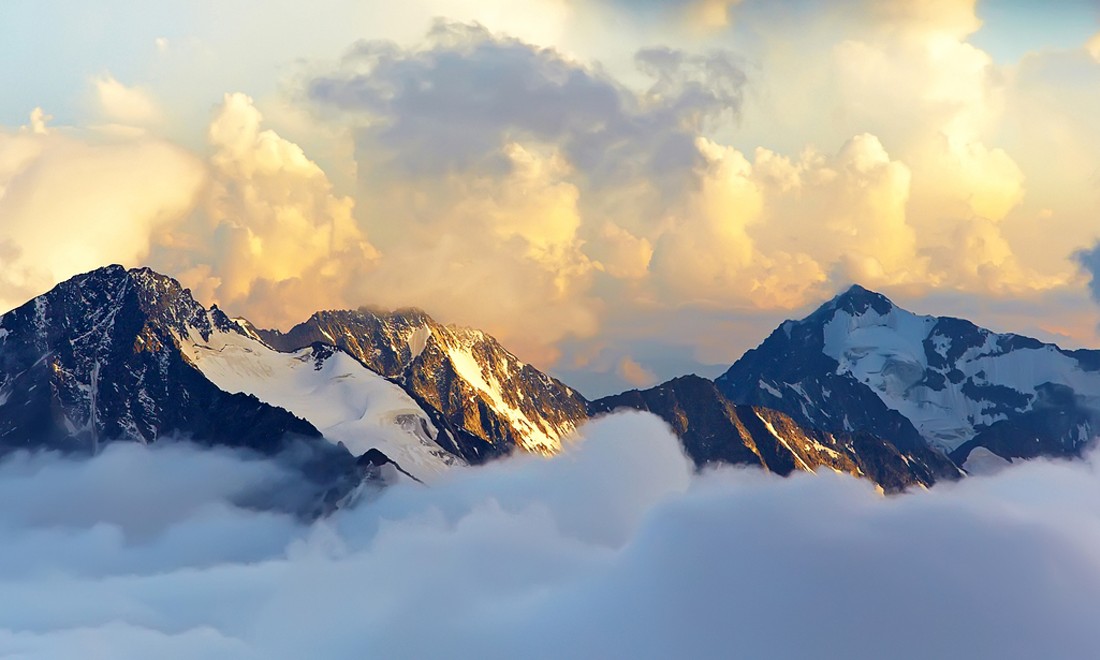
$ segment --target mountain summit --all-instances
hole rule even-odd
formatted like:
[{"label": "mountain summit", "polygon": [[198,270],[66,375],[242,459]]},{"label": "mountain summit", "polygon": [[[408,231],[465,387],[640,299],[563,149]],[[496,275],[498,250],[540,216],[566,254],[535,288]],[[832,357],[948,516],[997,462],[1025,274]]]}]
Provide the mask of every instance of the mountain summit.
[{"label": "mountain summit", "polygon": [[321,434],[310,423],[248,395],[221,391],[193,368],[181,352],[178,338],[189,334],[204,337],[231,324],[221,312],[207,312],[178,282],[145,269],[126,270],[120,266],[109,266],[65,281],[49,292],[0,317],[0,448],[51,447],[95,452],[102,441],[125,440],[149,443],[168,435],[186,436],[197,442],[245,447],[265,453],[277,452],[285,437],[314,438]]},{"label": "mountain summit", "polygon": [[823,468],[868,478],[889,491],[961,476],[960,467],[1041,455],[1077,456],[1100,426],[1100,351],[1068,351],[1020,335],[994,333],[957,318],[914,315],[879,294],[855,284],[801,320],[786,321],[713,382],[693,375],[590,402],[571,388],[522,361],[484,332],[437,323],[421,309],[320,311],[287,332],[260,329],[200,304],[177,281],[149,270],[110,266],[72,278],[0,318],[0,452],[45,447],[96,454],[104,443],[122,441],[149,443],[175,439],[242,448],[272,456],[305,449],[304,473],[318,485],[321,511],[329,510],[379,484],[401,479],[428,483],[447,470],[519,451],[555,454],[587,418],[623,407],[649,411],[666,420],[698,467],[720,462],[753,465],[781,474]]},{"label": "mountain summit", "polygon": [[843,311],[853,315],[863,314],[872,309],[880,314],[887,314],[895,306],[888,298],[881,294],[867,289],[857,284],[853,284],[847,289],[820,307],[816,313],[824,314],[833,311]]},{"label": "mountain summit", "polygon": [[428,412],[441,431],[438,441],[447,449],[473,463],[511,452],[515,447],[544,454],[555,453],[580,422],[586,418],[586,399],[569,387],[517,358],[489,335],[478,330],[440,324],[418,308],[386,312],[363,308],[353,311],[321,311],[285,333],[259,330],[257,335],[269,345],[281,351],[295,351],[316,342],[329,343],[355,358],[369,369],[398,384]]},{"label": "mountain summit", "polygon": [[802,320],[785,322],[758,347],[748,352],[715,382],[732,401],[783,410],[801,423],[827,430],[869,432],[907,448],[922,443],[963,465],[972,450],[981,447],[1005,459],[1050,455],[1076,455],[1095,432],[1100,404],[1100,351],[1069,351],[1021,335],[996,333],[958,318],[917,315],[899,307],[881,295],[855,285]]},{"label": "mountain summit", "polygon": [[[231,319],[216,307],[204,309],[179,282],[146,268],[128,270],[116,265],[79,275],[0,318],[0,450],[46,447],[95,453],[103,443],[118,441],[155,442],[184,437],[200,444],[241,447],[272,455],[302,441],[355,467],[354,455],[379,452],[415,480],[426,479],[452,466],[481,461],[519,449],[552,454],[586,416],[583,396],[520,360],[483,332],[439,324],[420,310],[319,312],[286,334],[258,329],[244,319]],[[376,468],[389,464],[373,460],[360,463]]]}]

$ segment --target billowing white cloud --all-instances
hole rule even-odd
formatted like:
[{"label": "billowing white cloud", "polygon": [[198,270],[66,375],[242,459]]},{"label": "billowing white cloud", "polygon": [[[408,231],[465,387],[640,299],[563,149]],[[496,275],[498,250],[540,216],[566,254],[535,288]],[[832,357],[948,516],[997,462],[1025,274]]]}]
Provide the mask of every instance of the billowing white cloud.
[{"label": "billowing white cloud", "polygon": [[350,658],[368,655],[424,657],[567,657],[774,657],[1087,657],[1096,646],[1092,630],[1100,572],[1094,557],[1100,524],[1094,505],[1100,489],[1094,461],[1030,462],[990,476],[884,498],[869,483],[829,472],[781,478],[755,470],[726,468],[695,475],[670,432],[652,416],[626,413],[586,425],[586,440],[552,460],[528,455],[458,472],[434,487],[402,486],[311,526],[232,504],[242,490],[278,483],[282,473],[262,463],[180,447],[115,446],[90,463],[47,456],[9,458],[0,465],[0,491],[13,506],[0,511],[0,588],[0,653],[29,658],[73,657],[94,649],[110,657]]},{"label": "billowing white cloud", "polygon": [[[118,261],[129,266],[148,264],[180,278],[204,303],[218,302],[265,325],[287,324],[323,307],[353,307],[368,301],[357,287],[360,275],[378,255],[352,217],[353,199],[336,193],[324,172],[295,144],[262,127],[262,116],[247,95],[229,94],[209,124],[209,154],[198,154],[141,131],[126,131],[113,124],[99,129],[52,128],[41,110],[35,112],[28,127],[0,132],[0,279],[5,285],[0,303],[11,308],[68,276]],[[138,122],[152,119],[146,112],[127,114],[116,108],[107,119]],[[99,81],[102,88],[127,96],[112,79]]]},{"label": "billowing white cloud", "polygon": [[378,255],[352,217],[353,199],[336,193],[324,172],[295,144],[262,127],[262,116],[249,97],[242,94],[227,94],[208,129],[210,185],[195,216],[189,222],[157,236],[158,248],[152,257],[153,265],[161,265],[199,293],[201,299],[215,302],[262,325],[285,325],[290,320],[301,320],[319,308],[354,306],[355,286],[361,273]]},{"label": "billowing white cloud", "polygon": [[390,306],[417,304],[448,320],[485,328],[533,359],[546,363],[556,355],[554,345],[566,336],[591,336],[598,330],[603,305],[591,288],[598,274],[635,281],[645,277],[654,248],[647,225],[661,222],[663,198],[679,198],[695,177],[692,169],[703,161],[694,136],[708,122],[737,112],[744,77],[738,65],[723,52],[699,57],[668,49],[642,50],[637,62],[654,83],[645,94],[634,93],[598,69],[585,66],[560,53],[490,32],[481,26],[439,22],[421,47],[403,48],[382,41],[357,44],[334,70],[310,79],[306,89],[321,116],[347,123],[355,140],[359,183],[357,215],[383,256],[367,278],[375,301]]},{"label": "billowing white cloud", "polygon": [[[519,11],[505,2],[411,2],[397,8],[336,0],[325,5],[338,32],[317,32],[291,2],[279,2],[280,14],[295,19],[265,30],[237,7],[195,10],[194,35],[159,25],[141,41],[151,58],[145,77],[128,71],[125,84],[105,72],[127,70],[107,61],[93,69],[96,133],[51,127],[43,113],[15,136],[102,145],[170,144],[151,137],[165,132],[189,146],[191,175],[165,175],[180,182],[159,210],[112,211],[122,224],[101,259],[146,261],[184,279],[201,297],[264,325],[287,326],[319,307],[420,305],[443,320],[482,327],[540,366],[551,366],[566,344],[627,342],[630,320],[661,313],[689,315],[700,328],[663,339],[716,345],[731,312],[756,322],[780,312],[799,313],[853,280],[912,298],[950,291],[983,301],[1085,288],[1070,254],[1094,242],[1100,146],[1095,37],[1030,53],[1017,63],[1000,63],[981,48],[983,6],[973,1],[789,3],[659,0],[640,3],[542,0]],[[0,277],[12,305],[60,277],[34,257],[43,247],[0,228]],[[46,191],[45,178],[8,174],[5,189]],[[24,146],[0,149],[0,171],[27,160]],[[23,193],[59,204],[73,194]],[[157,158],[141,157],[147,177],[161,170]],[[219,96],[228,89],[253,89],[257,98]],[[720,337],[742,350],[759,337]],[[126,186],[95,184],[97,195],[109,197]],[[614,374],[625,348],[601,363]],[[139,197],[154,197],[159,186],[144,182]],[[237,33],[255,35],[244,53]],[[444,18],[422,36],[431,14]],[[85,230],[65,224],[66,237]]]},{"label": "billowing white cloud", "polygon": [[124,85],[108,73],[98,77],[92,81],[99,110],[106,120],[130,126],[144,126],[162,119],[162,111],[157,103],[147,91],[138,88]]},{"label": "billowing white cloud", "polygon": [[[745,154],[716,137],[740,111],[747,78],[743,61],[729,55],[696,56],[671,48],[644,48],[634,60],[650,86],[640,89],[562,55],[473,26],[439,22],[425,45],[408,48],[377,42],[358,44],[338,66],[309,80],[306,90],[323,117],[352,127],[360,182],[358,215],[388,259],[412,249],[431,252],[433,265],[407,285],[414,302],[451,319],[482,326],[529,351],[572,334],[584,337],[610,317],[629,316],[630,305],[789,310],[822,298],[849,281],[913,292],[947,288],[982,295],[1017,294],[1065,286],[1076,277],[1064,256],[1041,263],[1019,244],[1013,215],[1026,197],[1026,175],[1007,149],[990,145],[1005,114],[1008,76],[967,39],[980,25],[973,3],[930,4],[899,2],[879,6],[862,18],[832,21],[812,36],[828,45],[828,56],[810,63],[823,86],[820,103],[778,113],[798,120],[811,143],[823,111],[836,117],[826,135],[851,127],[828,151],[809,145],[793,156],[764,146]],[[490,185],[513,191],[517,172],[542,176],[544,189],[569,190],[568,210],[537,214],[514,198],[478,215],[495,218],[498,230],[481,230],[483,262],[473,277],[465,263],[468,243],[455,235],[478,223],[429,221],[501,196]],[[538,237],[513,230],[508,244],[498,227],[537,227],[569,240],[552,261],[525,242]],[[727,7],[734,22],[757,20],[764,57],[770,54],[774,15],[750,4]],[[493,316],[484,303],[506,297],[494,283],[507,278],[528,283],[520,290],[509,288],[508,318],[532,319],[530,325]],[[438,287],[446,270],[440,260],[480,284],[465,295]],[[559,273],[552,311],[545,286],[531,286],[533,276],[549,266]],[[448,250],[406,241],[408,226],[421,227]],[[535,168],[515,159],[518,152],[554,164]],[[396,298],[393,276],[379,288]],[[789,101],[787,90],[778,90],[772,102]],[[394,261],[410,272],[411,258]]]},{"label": "billowing white cloud", "polygon": [[700,192],[692,197],[678,222],[659,236],[652,271],[660,286],[671,288],[671,299],[695,300],[709,305],[790,309],[827,294],[837,280],[858,280],[872,287],[928,279],[927,262],[918,255],[915,234],[905,211],[910,192],[910,170],[902,163],[891,158],[875,135],[855,135],[831,158],[809,149],[795,160],[758,148],[752,162],[738,151],[706,141],[701,144],[709,164]]},{"label": "billowing white cloud", "polygon": [[0,132],[0,277],[6,285],[0,295],[0,305],[11,308],[68,276],[114,262],[133,264],[143,261],[148,252],[152,234],[189,212],[206,177],[202,163],[190,153],[166,141],[146,136],[109,135],[47,127],[45,115],[37,109],[28,128]]},{"label": "billowing white cloud", "polygon": [[1100,32],[1097,32],[1086,42],[1085,47],[1089,54],[1098,61],[1100,61]]}]

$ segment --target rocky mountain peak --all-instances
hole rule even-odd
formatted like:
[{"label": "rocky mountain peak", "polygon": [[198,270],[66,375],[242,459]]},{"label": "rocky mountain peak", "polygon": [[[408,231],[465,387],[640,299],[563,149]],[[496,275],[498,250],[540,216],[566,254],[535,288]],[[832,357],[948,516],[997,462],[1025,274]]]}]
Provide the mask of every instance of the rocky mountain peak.
[{"label": "rocky mountain peak", "polygon": [[852,316],[861,316],[872,310],[880,315],[885,315],[896,308],[893,302],[883,295],[865,288],[858,284],[854,284],[824,304],[808,318],[830,318],[838,311],[843,311]]},{"label": "rocky mountain peak", "polygon": [[115,264],[74,276],[6,315],[11,317],[10,323],[31,323],[43,330],[51,326],[64,333],[75,333],[79,341],[101,340],[115,324],[134,325],[140,333],[143,325],[150,333],[160,335],[157,341],[164,342],[173,334],[184,336],[193,329],[206,338],[214,327],[228,328],[229,320],[219,311],[211,314],[194,299],[190,291],[173,278],[159,274],[148,268],[127,269]]},{"label": "rocky mountain peak", "polygon": [[213,329],[230,330],[233,326],[228,317],[215,306],[209,312],[195,300],[190,290],[182,286],[177,280],[144,267],[132,269],[127,272],[135,285],[142,309],[155,322],[185,337],[191,328],[197,331],[205,340]]},{"label": "rocky mountain peak", "polygon": [[149,443],[163,437],[184,436],[205,443],[245,446],[264,452],[276,452],[286,436],[313,437],[320,435],[313,426],[284,411],[265,405],[251,396],[222,392],[197,371],[181,353],[179,338],[194,332],[208,337],[214,324],[229,323],[223,314],[209,314],[177,281],[144,268],[129,270],[113,265],[75,276],[0,318],[4,341],[0,345],[0,450],[31,446],[46,446],[95,452],[102,443],[121,440]]},{"label": "rocky mountain peak", "polygon": [[665,420],[681,440],[687,454],[699,468],[716,463],[731,463],[757,466],[785,476],[797,470],[812,471],[823,468],[853,475],[868,477],[887,491],[897,491],[913,485],[929,485],[935,481],[937,475],[923,463],[922,454],[901,451],[888,441],[868,434],[830,433],[799,423],[789,415],[765,407],[735,404],[722,394],[714,382],[695,375],[686,375],[646,390],[632,390],[592,402],[588,406],[593,414],[603,414],[623,407],[651,412]]},{"label": "rocky mountain peak", "polygon": [[402,325],[414,325],[435,324],[434,320],[425,310],[414,306],[398,308],[391,310],[370,306],[360,306],[356,311],[362,314],[373,316],[380,321]]},{"label": "rocky mountain peak", "polygon": [[319,341],[339,347],[370,369],[400,385],[427,410],[436,411],[435,423],[444,430],[446,448],[474,463],[518,448],[545,453],[556,451],[562,441],[586,415],[584,399],[575,391],[516,357],[492,337],[482,331],[439,323],[421,310],[410,308],[389,312],[368,308],[319,312],[287,332],[257,330],[264,342],[278,350],[291,353]]},{"label": "rocky mountain peak", "polygon": [[[1023,336],[996,333],[958,318],[917,315],[896,306],[879,294],[854,285],[803,320],[783,323],[759,348],[749,351],[716,381],[731,401],[777,408],[805,424],[830,431],[859,431],[890,439],[906,452],[920,443],[962,465],[973,448],[983,447],[1004,458],[1076,454],[1087,445],[1100,419],[1100,351],[1070,351]],[[1065,396],[1049,396],[1053,390]]]}]

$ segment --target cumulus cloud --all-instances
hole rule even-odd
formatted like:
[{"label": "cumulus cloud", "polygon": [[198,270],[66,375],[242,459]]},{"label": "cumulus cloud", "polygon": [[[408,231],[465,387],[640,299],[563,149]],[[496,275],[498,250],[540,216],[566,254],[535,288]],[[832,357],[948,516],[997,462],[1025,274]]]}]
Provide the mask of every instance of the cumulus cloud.
[{"label": "cumulus cloud", "polygon": [[[27,127],[0,132],[0,282],[5,284],[0,303],[12,308],[71,275],[109,264],[150,265],[179,278],[206,303],[217,302],[264,325],[285,325],[323,307],[353,307],[371,300],[358,286],[360,273],[369,268],[378,254],[352,216],[354,200],[335,192],[325,172],[296,145],[263,126],[263,116],[248,96],[228,93],[207,128],[209,152],[202,155],[141,131],[118,130],[117,125],[88,129],[48,126],[45,114],[37,109]],[[154,101],[108,77],[98,81],[107,120],[137,124],[153,120]]]},{"label": "cumulus cloud", "polygon": [[911,169],[890,155],[876,136],[864,133],[850,139],[832,156],[810,149],[793,159],[760,147],[749,158],[737,150],[704,140],[699,144],[708,161],[700,191],[690,196],[671,228],[657,238],[651,271],[659,286],[669,291],[669,298],[719,307],[791,309],[830,295],[837,281],[859,281],[871,287],[928,281],[932,276],[928,258],[919,253],[915,230],[906,212],[911,190]]},{"label": "cumulus cloud", "polygon": [[532,140],[556,144],[590,176],[620,177],[638,165],[644,173],[657,174],[679,166],[683,158],[692,163],[694,133],[701,121],[718,113],[738,113],[745,76],[738,64],[722,51],[698,57],[665,48],[640,51],[636,60],[656,81],[647,94],[639,98],[611,77],[552,50],[490,32],[482,26],[437,21],[424,48],[406,48],[384,41],[365,41],[353,47],[333,71],[307,81],[307,97],[321,107],[344,111],[360,121],[360,150],[381,150],[387,157],[381,164],[414,175],[429,175],[469,168],[493,171],[503,166],[499,151],[510,143]]},{"label": "cumulus cloud", "polygon": [[139,88],[124,85],[108,73],[93,79],[93,85],[100,111],[105,119],[125,125],[136,126],[145,126],[162,118],[162,111],[157,103],[148,92]]},{"label": "cumulus cloud", "polygon": [[137,263],[148,253],[152,234],[189,212],[206,177],[202,163],[192,154],[164,140],[143,136],[104,134],[47,127],[45,114],[37,109],[26,129],[0,130],[0,226],[0,270],[8,286],[0,295],[0,304],[10,307],[72,275],[114,262]]},{"label": "cumulus cloud", "polygon": [[628,356],[624,356],[620,360],[617,367],[617,371],[624,381],[636,387],[645,387],[650,386],[656,383],[657,379],[654,373],[632,358]]},{"label": "cumulus cloud", "polygon": [[[194,128],[206,141],[188,152],[156,139],[150,133],[186,130],[174,124],[207,105],[183,97],[258,71],[256,53],[238,53],[223,33],[172,41],[155,63],[190,81],[170,90],[141,79],[94,78],[99,132],[52,126],[41,111],[25,129],[5,129],[0,153],[0,206],[16,228],[30,211],[12,211],[16,198],[41,201],[32,211],[60,239],[24,241],[21,233],[0,227],[0,282],[13,305],[72,271],[107,261],[144,262],[181,277],[205,301],[284,329],[318,307],[421,306],[443,320],[484,328],[538,366],[563,366],[553,361],[570,341],[625,341],[639,315],[687,314],[715,335],[731,313],[768,320],[778,311],[798,313],[854,280],[894,295],[954,291],[981,301],[1085,286],[1069,254],[1093,240],[1099,150],[1096,39],[1029,54],[1007,67],[976,45],[980,7],[977,3],[843,0],[832,4],[654,0],[645,3],[544,1],[520,11],[507,3],[443,4],[430,0],[394,10],[369,3],[332,3],[342,36],[302,29],[299,48],[307,75],[288,85],[295,93],[277,98],[231,94]],[[60,220],[69,201],[94,193],[90,208],[103,208],[121,229],[101,241],[86,227]],[[381,24],[398,43],[367,38],[329,63],[317,59]],[[35,163],[40,145],[64,143],[82,154]],[[265,48],[295,42],[291,23],[265,35]],[[490,27],[443,20],[419,38],[428,14],[482,20]],[[588,38],[597,23],[621,26],[614,38]],[[62,192],[47,170],[82,183],[79,190]],[[88,260],[69,255],[67,244],[88,242]],[[244,15],[235,9],[221,15],[226,26],[240,26]],[[234,54],[213,78],[214,53]],[[80,266],[57,268],[43,245],[58,246],[56,260]],[[615,374],[622,353],[607,358],[604,373]],[[65,163],[90,162],[86,177]],[[744,348],[755,338],[720,338]],[[701,330],[692,334],[713,345],[717,340]],[[155,119],[171,111],[171,128]]]},{"label": "cumulus cloud", "polygon": [[450,320],[484,327],[524,352],[545,359],[554,355],[553,344],[568,335],[591,336],[598,328],[604,305],[592,288],[597,275],[629,279],[644,277],[653,250],[652,227],[662,221],[662,208],[696,185],[695,168],[704,162],[695,137],[706,126],[738,115],[745,78],[740,65],[727,53],[690,54],[662,47],[638,52],[637,65],[651,83],[645,91],[632,91],[597,67],[588,66],[557,51],[489,32],[481,26],[438,22],[423,45],[409,48],[378,40],[357,44],[333,70],[313,76],[306,85],[307,96],[322,116],[346,123],[355,137],[359,188],[357,215],[384,256],[368,279],[383,305],[418,304]]},{"label": "cumulus cloud", "polygon": [[1080,250],[1074,253],[1074,258],[1080,266],[1087,274],[1089,279],[1088,286],[1093,298],[1100,302],[1100,242],[1098,242],[1090,248]]},{"label": "cumulus cloud", "polygon": [[161,235],[151,261],[176,275],[203,299],[216,302],[262,325],[285,325],[323,307],[353,306],[358,276],[378,255],[351,215],[355,201],[335,192],[326,174],[297,145],[262,126],[263,117],[250,98],[242,94],[226,94],[208,128],[210,184],[193,219]]},{"label": "cumulus cloud", "polygon": [[54,118],[50,115],[46,114],[44,110],[40,107],[35,107],[30,114],[30,124],[22,128],[28,129],[33,133],[39,135],[46,135],[49,131],[47,124]]},{"label": "cumulus cloud", "polygon": [[[298,145],[266,127],[254,100],[242,94],[228,94],[217,108],[207,131],[208,154],[196,154],[138,132],[48,129],[42,112],[35,115],[31,126],[0,134],[0,205],[7,221],[0,231],[0,254],[7,306],[15,306],[67,276],[108,263],[147,264],[179,278],[204,303],[217,303],[266,327],[285,327],[322,308],[351,308],[368,303],[400,307],[435,300],[444,317],[473,325],[511,328],[514,336],[531,336],[535,340],[516,349],[546,350],[546,336],[594,333],[596,301],[583,295],[593,264],[580,248],[577,186],[567,178],[572,166],[555,153],[510,142],[500,151],[508,170],[505,178],[453,176],[437,184],[438,196],[416,199],[420,192],[407,186],[381,187],[372,201],[374,210],[393,209],[373,224],[387,251],[385,262],[354,214],[355,200],[336,191],[328,176]],[[431,209],[421,228],[404,223],[428,201]],[[531,315],[534,296],[541,314]]]},{"label": "cumulus cloud", "polygon": [[[781,117],[795,112],[802,135],[819,126],[821,111],[834,113],[827,135],[852,128],[832,145],[804,147],[794,155],[763,146],[746,153],[717,138],[741,117],[746,89],[771,79],[749,80],[743,61],[727,52],[654,47],[636,52],[633,84],[553,49],[540,47],[472,25],[438,22],[423,44],[411,47],[377,41],[360,42],[337,64],[307,80],[304,92],[321,117],[347,125],[356,142],[358,217],[384,256],[372,277],[382,305],[418,304],[450,320],[484,327],[544,364],[568,336],[586,337],[635,305],[751,310],[800,308],[850,281],[913,292],[945,287],[982,295],[1018,294],[1064,286],[1074,277],[1067,265],[1037,267],[1012,239],[1020,230],[1009,219],[1025,199],[1025,173],[1005,148],[989,145],[1003,113],[1007,83],[988,55],[966,41],[980,25],[973,3],[928,4],[902,2],[879,5],[863,18],[826,22],[825,56],[813,62],[821,98],[776,110]],[[755,4],[726,5],[721,10],[759,30],[762,52],[770,56],[771,23],[785,19]],[[692,11],[696,3],[653,3],[657,10]],[[801,5],[792,14],[796,22],[821,12]],[[787,90],[778,90],[768,102],[792,101]]]},{"label": "cumulus cloud", "polygon": [[552,359],[553,341],[568,334],[590,336],[598,330],[598,302],[588,291],[594,264],[581,249],[576,186],[561,175],[570,168],[561,159],[512,144],[502,152],[509,172],[502,177],[449,175],[422,189],[399,182],[372,190],[367,198],[370,237],[383,255],[363,278],[364,294],[373,303],[391,307],[418,305],[449,322],[458,322],[488,330],[530,359]]},{"label": "cumulus cloud", "polygon": [[1100,573],[1092,556],[1100,531],[1094,503],[1100,489],[1094,462],[1030,462],[996,474],[895,497],[881,497],[869,483],[832,473],[781,478],[750,469],[721,469],[695,475],[669,430],[649,415],[623,413],[585,426],[585,440],[555,459],[526,456],[455,472],[437,486],[393,486],[379,498],[308,527],[278,514],[254,512],[233,504],[233,493],[271,477],[271,467],[226,455],[120,446],[89,462],[26,455],[0,463],[4,501],[21,503],[0,513],[0,584],[8,596],[0,607],[0,652],[31,658],[70,657],[94,649],[110,657],[420,657],[675,657],[1069,657],[1090,655]]}]

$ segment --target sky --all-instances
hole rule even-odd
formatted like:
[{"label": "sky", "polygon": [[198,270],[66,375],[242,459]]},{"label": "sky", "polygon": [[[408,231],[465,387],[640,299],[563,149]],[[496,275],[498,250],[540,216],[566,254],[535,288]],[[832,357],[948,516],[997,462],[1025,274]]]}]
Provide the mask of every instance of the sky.
[{"label": "sky", "polygon": [[1075,347],[1099,347],[1096,274],[1100,266],[1100,7],[1095,1],[809,0],[528,0],[291,1],[69,2],[5,0],[0,12],[0,308],[12,308],[74,274],[112,263],[149,266],[183,281],[200,300],[267,327],[288,328],[320,308],[420,306],[438,319],[488,330],[515,353],[593,396],[692,372],[715,376],[786,318],[800,317],[855,281],[914,311],[966,317],[998,331],[1013,331]]},{"label": "sky", "polygon": [[868,482],[828,471],[780,478],[760,470],[725,466],[697,474],[667,427],[651,415],[620,412],[584,426],[584,439],[555,457],[514,456],[479,467],[451,471],[429,489],[411,482],[387,488],[374,499],[307,526],[286,514],[242,506],[250,492],[280,490],[293,482],[274,462],[181,443],[113,443],[93,460],[21,452],[0,463],[0,500],[21,504],[0,509],[0,656],[24,658],[445,658],[673,658],[1070,658],[1095,656],[1100,579],[1097,456],[1063,462],[1036,458],[1000,472],[885,498]]}]

